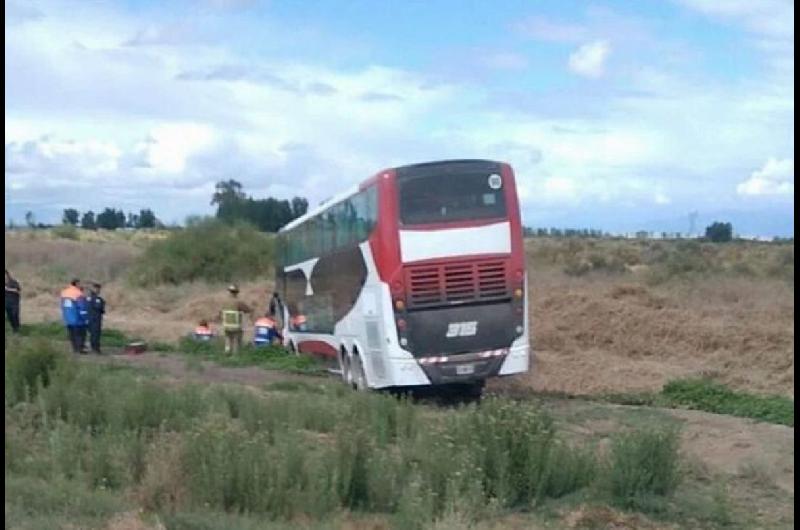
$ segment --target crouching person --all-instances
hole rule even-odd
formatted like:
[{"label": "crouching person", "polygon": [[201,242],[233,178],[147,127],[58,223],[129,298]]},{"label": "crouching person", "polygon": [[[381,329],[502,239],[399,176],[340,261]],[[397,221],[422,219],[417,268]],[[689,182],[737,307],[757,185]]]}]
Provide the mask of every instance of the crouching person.
[{"label": "crouching person", "polygon": [[206,320],[201,320],[198,324],[194,331],[192,336],[195,340],[203,342],[207,342],[211,340],[214,336],[213,332],[210,327]]},{"label": "crouching person", "polygon": [[265,315],[256,320],[254,327],[254,344],[257,346],[263,346],[270,345],[274,343],[279,343],[283,340],[279,332],[278,332],[275,320],[268,315]]}]

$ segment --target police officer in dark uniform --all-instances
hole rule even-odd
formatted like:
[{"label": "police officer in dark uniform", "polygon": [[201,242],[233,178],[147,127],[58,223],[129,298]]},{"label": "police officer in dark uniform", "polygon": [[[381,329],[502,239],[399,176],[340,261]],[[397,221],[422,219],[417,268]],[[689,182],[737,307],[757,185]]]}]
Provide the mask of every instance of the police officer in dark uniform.
[{"label": "police officer in dark uniform", "polygon": [[267,316],[280,319],[280,325],[284,324],[283,323],[283,303],[280,297],[278,292],[273,292],[272,298],[270,299],[268,311]]},{"label": "police officer in dark uniform", "polygon": [[20,309],[20,298],[21,288],[19,282],[12,277],[7,268],[5,271],[5,307],[6,317],[12,329],[12,333],[18,333],[20,325],[19,319]]},{"label": "police officer in dark uniform", "polygon": [[101,285],[95,282],[91,284],[90,294],[87,299],[88,305],[88,329],[90,337],[90,343],[91,349],[94,353],[101,354],[100,343],[102,328],[102,321],[105,310],[105,300],[100,296]]}]

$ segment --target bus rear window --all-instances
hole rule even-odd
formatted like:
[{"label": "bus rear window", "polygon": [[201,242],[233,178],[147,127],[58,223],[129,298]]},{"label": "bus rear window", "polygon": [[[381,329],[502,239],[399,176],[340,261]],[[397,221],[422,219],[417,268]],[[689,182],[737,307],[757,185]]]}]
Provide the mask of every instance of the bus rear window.
[{"label": "bus rear window", "polygon": [[506,217],[504,185],[500,174],[487,172],[470,172],[406,176],[398,179],[401,223],[405,225],[429,224]]}]

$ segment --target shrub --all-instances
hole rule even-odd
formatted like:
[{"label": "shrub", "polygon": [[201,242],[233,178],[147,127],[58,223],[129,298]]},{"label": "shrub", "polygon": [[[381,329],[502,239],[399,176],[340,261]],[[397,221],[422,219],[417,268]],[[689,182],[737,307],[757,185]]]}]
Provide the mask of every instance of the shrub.
[{"label": "shrub", "polygon": [[48,386],[51,381],[51,375],[63,357],[63,353],[59,352],[50,342],[41,340],[28,343],[17,342],[6,352],[5,361],[5,373],[6,399],[15,403],[36,395],[39,388]]},{"label": "shrub", "polygon": [[625,508],[644,507],[653,496],[664,496],[672,494],[680,481],[679,464],[679,442],[678,431],[673,428],[659,431],[636,431],[623,434],[612,440],[610,463],[608,471],[608,479],[611,493],[614,504]]},{"label": "shrub", "polygon": [[70,224],[63,224],[57,226],[52,229],[53,234],[57,237],[65,239],[74,240],[79,240],[80,238],[78,230],[74,225]]},{"label": "shrub", "polygon": [[256,230],[253,226],[245,223],[228,224],[211,219],[192,222],[186,229],[173,232],[165,239],[153,241],[136,262],[129,276],[133,283],[140,286],[150,286],[162,284],[178,284],[197,280],[218,281],[241,281],[258,277],[272,272],[273,254],[273,238]]}]

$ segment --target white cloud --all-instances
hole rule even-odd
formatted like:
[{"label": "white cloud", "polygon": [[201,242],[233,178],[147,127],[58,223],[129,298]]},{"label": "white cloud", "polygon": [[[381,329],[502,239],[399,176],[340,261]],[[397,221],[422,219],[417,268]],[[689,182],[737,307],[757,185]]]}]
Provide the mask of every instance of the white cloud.
[{"label": "white cloud", "polygon": [[794,192],[794,166],[793,159],[780,159],[770,158],[762,168],[753,172],[750,178],[738,184],[737,191],[740,195],[747,196],[759,196],[768,195],[791,196]]},{"label": "white cloud", "polygon": [[672,202],[669,196],[661,192],[657,192],[654,196],[654,199],[653,199],[656,204],[662,205],[666,205],[671,203]]},{"label": "white cloud", "polygon": [[723,1],[713,0],[678,0],[681,4],[710,16],[722,19],[741,22],[749,31],[775,37],[792,38],[794,34],[794,2],[790,0],[727,0]]},{"label": "white cloud", "polygon": [[576,74],[589,78],[599,78],[605,73],[605,64],[611,51],[611,47],[607,41],[600,40],[589,43],[583,45],[570,55],[568,63],[569,69]]},{"label": "white cloud", "polygon": [[185,170],[188,158],[210,148],[214,140],[214,131],[207,125],[192,123],[180,123],[159,125],[151,131],[147,140],[139,144],[135,149],[135,153],[140,157],[141,167],[145,167],[153,171],[171,173],[179,173]]}]

